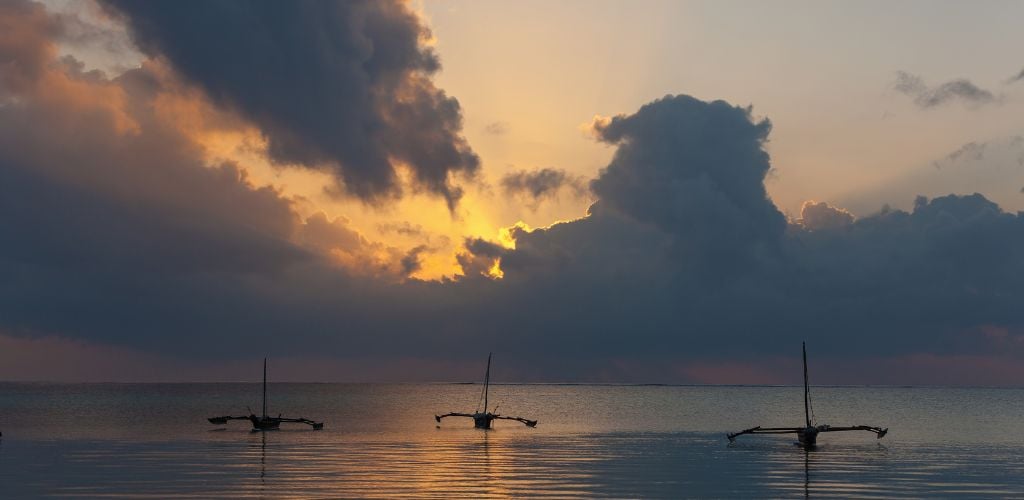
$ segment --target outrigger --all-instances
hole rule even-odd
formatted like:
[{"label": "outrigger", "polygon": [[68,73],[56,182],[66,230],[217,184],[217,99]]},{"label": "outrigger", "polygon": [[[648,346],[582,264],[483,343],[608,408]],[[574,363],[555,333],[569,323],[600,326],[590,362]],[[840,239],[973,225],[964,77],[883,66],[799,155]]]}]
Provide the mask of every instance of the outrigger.
[{"label": "outrigger", "polygon": [[781,428],[777,427],[755,427],[726,435],[731,443],[736,437],[746,434],[796,434],[800,445],[808,449],[815,448],[818,433],[829,432],[850,431],[859,430],[868,431],[876,434],[879,440],[887,434],[888,429],[879,427],[862,425],[841,427],[835,427],[828,425],[815,425],[813,421],[809,389],[808,376],[806,346],[804,342],[803,347],[804,389],[805,423],[804,427]]},{"label": "outrigger", "polygon": [[232,416],[212,417],[207,419],[211,424],[220,425],[225,425],[230,420],[249,420],[253,426],[253,432],[261,431],[278,430],[281,423],[301,423],[309,425],[315,430],[321,430],[323,427],[323,422],[318,422],[304,418],[286,418],[279,415],[275,417],[268,416],[267,411],[267,360],[265,357],[263,371],[263,384],[262,415],[258,416],[250,411],[250,415],[246,416]]},{"label": "outrigger", "polygon": [[489,353],[486,372],[485,371],[484,385],[482,394],[483,406],[483,411],[479,410],[472,414],[464,413],[449,413],[442,415],[435,415],[435,419],[439,424],[443,418],[450,417],[466,417],[473,418],[475,428],[484,429],[491,429],[492,421],[500,419],[519,421],[529,427],[535,427],[537,424],[537,420],[531,420],[520,417],[514,417],[504,416],[488,411],[488,402],[491,360],[492,353]]}]

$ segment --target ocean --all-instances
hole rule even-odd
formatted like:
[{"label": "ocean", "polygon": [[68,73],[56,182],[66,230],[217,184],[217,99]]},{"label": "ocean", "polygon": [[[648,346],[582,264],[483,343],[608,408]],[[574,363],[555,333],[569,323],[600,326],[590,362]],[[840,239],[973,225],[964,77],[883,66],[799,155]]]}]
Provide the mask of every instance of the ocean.
[{"label": "ocean", "polygon": [[247,406],[259,412],[261,384],[86,384],[0,383],[0,498],[65,497],[193,498],[232,497],[308,498],[503,497],[728,498],[857,497],[1024,497],[1024,389],[884,387],[812,387],[815,422],[834,425],[875,425],[891,429],[883,440],[866,431],[820,434],[818,448],[809,452],[793,444],[793,436],[742,436],[730,445],[725,433],[755,426],[797,426],[803,422],[802,387],[758,386],[492,385],[490,399],[498,413],[540,420],[535,429],[513,421],[498,421],[490,432],[474,429],[470,419],[452,418],[436,424],[433,415],[450,411],[472,412],[478,407],[480,384],[366,384],[270,383],[269,413],[325,421],[321,432],[297,423],[274,432],[252,433],[246,420],[211,426],[205,417],[247,413]]}]

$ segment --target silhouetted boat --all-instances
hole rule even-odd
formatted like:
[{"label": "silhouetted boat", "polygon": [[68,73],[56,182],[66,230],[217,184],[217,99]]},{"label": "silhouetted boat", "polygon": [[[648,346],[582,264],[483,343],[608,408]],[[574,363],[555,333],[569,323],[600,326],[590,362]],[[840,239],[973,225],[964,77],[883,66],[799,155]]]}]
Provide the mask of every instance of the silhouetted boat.
[{"label": "silhouetted boat", "polygon": [[490,378],[491,353],[489,353],[482,396],[483,404],[483,411],[479,410],[472,414],[464,413],[449,413],[442,415],[435,415],[435,419],[439,424],[444,417],[468,417],[474,419],[474,427],[482,429],[490,429],[493,420],[501,419],[518,421],[530,427],[534,427],[538,424],[536,420],[531,420],[520,417],[515,417],[503,416],[488,411],[489,382]]},{"label": "silhouetted boat", "polygon": [[803,347],[804,387],[805,427],[778,428],[755,427],[727,435],[730,442],[734,441],[736,437],[746,434],[796,434],[800,445],[806,448],[812,448],[816,446],[816,440],[819,433],[845,431],[862,430],[875,433],[878,440],[887,434],[889,429],[863,425],[843,427],[835,427],[828,425],[813,425],[812,420],[808,377],[806,347],[804,342]]},{"label": "silhouetted boat", "polygon": [[259,431],[278,430],[281,423],[300,423],[309,425],[315,430],[321,430],[323,427],[323,422],[317,422],[304,418],[286,418],[279,415],[275,417],[268,416],[267,411],[267,358],[264,359],[263,382],[262,415],[258,416],[250,412],[249,416],[232,416],[212,417],[207,419],[211,424],[224,425],[230,420],[248,420],[252,423],[254,432]]}]

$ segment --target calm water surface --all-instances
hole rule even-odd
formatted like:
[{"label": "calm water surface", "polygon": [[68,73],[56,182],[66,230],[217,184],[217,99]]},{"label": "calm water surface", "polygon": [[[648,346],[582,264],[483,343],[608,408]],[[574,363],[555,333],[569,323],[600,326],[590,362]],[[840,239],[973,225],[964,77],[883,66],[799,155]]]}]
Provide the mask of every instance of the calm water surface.
[{"label": "calm water surface", "polygon": [[492,386],[491,400],[500,413],[536,418],[541,422],[532,430],[516,422],[498,421],[493,431],[474,430],[469,419],[447,419],[438,427],[432,414],[476,409],[480,385],[402,385],[270,384],[270,412],[326,420],[323,432],[299,426],[275,432],[252,434],[246,421],[226,426],[209,426],[204,417],[245,412],[246,406],[259,407],[259,384],[0,384],[0,498],[51,496],[90,497],[218,497],[235,496],[296,497],[506,497],[510,496],[593,497],[894,497],[903,496],[1024,497],[1024,389],[879,388],[822,387],[812,390],[818,423],[888,425],[891,434],[879,441],[867,432],[822,434],[816,451],[807,452],[791,444],[792,437],[745,436],[729,446],[724,433],[756,425],[799,425],[803,419],[801,387],[716,387],[513,385]]}]

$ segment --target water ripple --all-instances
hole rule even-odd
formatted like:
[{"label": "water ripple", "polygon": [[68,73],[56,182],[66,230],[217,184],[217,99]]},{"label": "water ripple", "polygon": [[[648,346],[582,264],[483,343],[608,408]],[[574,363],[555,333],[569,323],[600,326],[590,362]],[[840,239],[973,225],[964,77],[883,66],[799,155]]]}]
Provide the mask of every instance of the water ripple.
[{"label": "water ripple", "polygon": [[[600,497],[917,498],[927,496],[1024,497],[1024,435],[1006,392],[836,388],[822,391],[815,401],[826,401],[855,420],[888,424],[894,432],[880,442],[867,435],[827,435],[817,450],[808,453],[784,437],[751,437],[728,445],[723,432],[755,423],[787,421],[795,388],[516,387],[516,398],[524,401],[519,410],[542,421],[536,430],[507,422],[488,432],[457,424],[435,426],[430,416],[438,401],[454,401],[459,408],[476,395],[475,386],[292,386],[284,403],[329,421],[325,431],[291,430],[251,434],[242,425],[211,432],[202,420],[212,400],[231,399],[224,407],[243,405],[251,386],[149,387],[59,387],[43,390],[19,387],[13,393],[0,383],[0,408],[6,436],[0,443],[0,498],[46,497],[133,498],[271,497],[275,498]],[[987,411],[960,411],[958,419],[969,430],[952,436],[937,431],[948,407],[987,407]],[[885,408],[900,400],[925,401],[902,407],[886,420]],[[989,427],[970,426],[974,414],[979,421],[997,420],[999,435]],[[365,418],[376,413],[390,415],[385,423]]]}]

